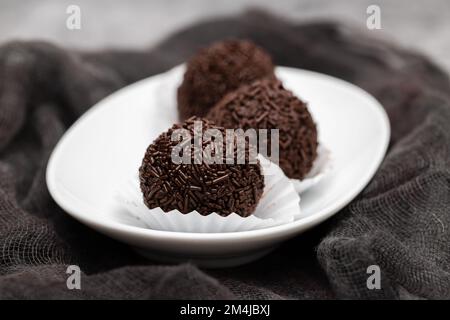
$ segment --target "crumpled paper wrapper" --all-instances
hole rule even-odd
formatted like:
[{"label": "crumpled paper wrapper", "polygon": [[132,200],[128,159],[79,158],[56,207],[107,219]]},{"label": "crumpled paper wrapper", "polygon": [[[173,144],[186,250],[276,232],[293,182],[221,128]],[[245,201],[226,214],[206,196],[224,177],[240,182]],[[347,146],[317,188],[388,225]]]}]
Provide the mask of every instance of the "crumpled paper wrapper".
[{"label": "crumpled paper wrapper", "polygon": [[314,162],[311,171],[307,174],[303,180],[294,179],[290,179],[293,184],[296,191],[300,194],[317,184],[332,170],[332,160],[331,151],[327,147],[320,143],[319,144],[317,152],[317,157]]},{"label": "crumpled paper wrapper", "polygon": [[201,233],[214,233],[246,231],[267,228],[292,222],[302,216],[300,205],[300,198],[291,181],[276,164],[259,155],[259,158],[264,176],[265,187],[262,196],[254,213],[248,217],[242,217],[234,213],[224,217],[214,213],[204,216],[195,211],[185,214],[177,210],[165,212],[160,208],[149,209],[144,203],[142,193],[139,185],[138,170],[125,181],[117,192],[117,200],[124,213],[129,215],[151,229],[167,231]]}]

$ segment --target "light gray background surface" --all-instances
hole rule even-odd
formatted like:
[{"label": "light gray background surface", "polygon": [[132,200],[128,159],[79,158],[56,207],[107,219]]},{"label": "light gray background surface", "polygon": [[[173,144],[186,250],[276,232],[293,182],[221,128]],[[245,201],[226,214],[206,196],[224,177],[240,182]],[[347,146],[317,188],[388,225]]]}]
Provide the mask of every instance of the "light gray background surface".
[{"label": "light gray background surface", "polygon": [[[225,1],[209,0],[135,0],[131,1],[119,0],[0,0],[0,43],[12,39],[46,39],[64,46],[86,49],[94,49],[107,47],[126,48],[143,48],[154,44],[176,30],[201,19],[238,13],[250,7],[264,8],[295,21],[306,21],[317,18],[341,21],[366,29],[367,7],[371,4],[378,4],[381,8],[382,30],[370,31],[379,36],[385,37],[408,48],[413,48],[431,57],[441,66],[450,72],[450,0],[272,0],[229,0]],[[82,29],[71,31],[66,28],[66,7],[72,4],[78,5],[81,9],[82,17]]]}]

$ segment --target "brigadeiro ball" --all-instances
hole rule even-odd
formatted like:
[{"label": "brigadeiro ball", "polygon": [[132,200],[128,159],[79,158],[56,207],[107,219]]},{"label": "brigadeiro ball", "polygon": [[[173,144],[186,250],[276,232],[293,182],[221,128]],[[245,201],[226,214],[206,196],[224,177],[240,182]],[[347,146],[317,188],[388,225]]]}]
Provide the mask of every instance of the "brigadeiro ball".
[{"label": "brigadeiro ball", "polygon": [[187,67],[182,84],[178,89],[177,99],[178,103],[179,116],[182,121],[192,116],[205,116],[208,111],[227,93],[236,89],[244,84],[249,84],[256,80],[267,77],[274,77],[274,67],[272,63],[271,58],[265,51],[250,41],[242,40],[230,40],[215,43],[209,47],[205,48],[200,51],[187,63]]},{"label": "brigadeiro ball", "polygon": [[[285,89],[278,79],[256,81],[250,85],[246,85],[227,95],[217,104],[212,109],[206,117],[224,128],[261,129],[279,129],[279,164],[288,178],[303,179],[310,170],[317,155],[317,132],[315,124],[305,104],[290,91]],[[270,146],[266,149],[271,151]]]},{"label": "brigadeiro ball", "polygon": [[[259,161],[251,164],[247,153],[245,164],[226,164],[225,156],[222,164],[208,164],[203,161],[196,163],[195,158],[199,153],[194,152],[194,129],[198,132],[198,123],[201,122],[203,132],[208,129],[218,129],[226,141],[225,130],[204,119],[193,117],[183,123],[174,125],[167,131],[161,134],[147,149],[139,171],[141,189],[146,206],[151,209],[159,207],[166,212],[176,209],[183,213],[187,213],[196,210],[203,216],[215,212],[222,216],[226,216],[234,212],[243,217],[247,217],[253,213],[263,192],[264,184],[264,179]],[[181,142],[183,147],[189,146],[178,154],[182,158],[184,150],[190,150],[191,164],[179,163],[172,161],[172,150]],[[170,138],[176,129],[186,129],[191,135],[192,139],[183,136],[180,140]],[[212,140],[203,140],[203,153]],[[234,153],[237,154],[237,148],[235,143]],[[249,152],[248,144],[245,151]],[[195,127],[194,121],[199,121]],[[225,145],[222,150],[226,150]]]}]

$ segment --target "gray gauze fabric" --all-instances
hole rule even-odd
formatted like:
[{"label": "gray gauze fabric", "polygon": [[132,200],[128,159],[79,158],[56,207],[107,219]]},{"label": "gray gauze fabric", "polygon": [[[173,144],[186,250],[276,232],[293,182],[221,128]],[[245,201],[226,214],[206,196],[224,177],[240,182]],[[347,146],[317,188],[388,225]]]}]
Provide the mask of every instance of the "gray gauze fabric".
[{"label": "gray gauze fabric", "polygon": [[[156,47],[145,51],[109,51],[85,53],[64,50],[48,43],[32,42],[14,42],[3,44],[0,51],[0,298],[188,298],[192,299],[237,298],[241,299],[386,298],[450,298],[450,83],[446,75],[424,57],[401,49],[355,30],[332,23],[291,24],[260,12],[250,12],[241,16],[202,23],[177,33]],[[66,129],[84,112],[101,98],[130,83],[164,71],[184,61],[199,48],[214,41],[231,37],[251,39],[271,53],[276,64],[314,70],[350,81],[370,92],[383,104],[390,118],[392,135],[387,156],[372,181],[358,197],[326,223],[286,243],[267,257],[245,266],[219,270],[202,270],[189,264],[163,265],[143,260],[125,245],[100,235],[77,222],[61,210],[50,197],[44,179],[47,160],[53,148]],[[82,271],[81,290],[68,290],[66,269],[69,264],[79,265]],[[369,290],[366,285],[369,265],[378,265],[381,271],[381,290]]]}]

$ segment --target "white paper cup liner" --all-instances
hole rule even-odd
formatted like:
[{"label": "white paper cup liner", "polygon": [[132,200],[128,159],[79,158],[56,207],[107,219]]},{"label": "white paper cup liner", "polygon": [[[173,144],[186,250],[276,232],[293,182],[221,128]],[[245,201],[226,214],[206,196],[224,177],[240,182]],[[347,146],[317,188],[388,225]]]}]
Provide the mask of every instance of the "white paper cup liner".
[{"label": "white paper cup liner", "polygon": [[332,157],[331,152],[327,147],[320,143],[319,144],[317,152],[317,157],[314,162],[311,171],[307,174],[303,180],[294,179],[290,179],[295,189],[299,194],[304,192],[308,189],[319,183],[332,169]]},{"label": "white paper cup liner", "polygon": [[129,176],[118,190],[116,198],[125,215],[129,215],[129,221],[137,220],[150,229],[169,231],[199,233],[211,233],[234,232],[261,229],[292,222],[302,216],[300,206],[300,198],[293,185],[280,168],[263,157],[259,155],[259,159],[262,165],[265,185],[263,194],[254,213],[248,217],[242,217],[234,213],[224,217],[214,213],[204,216],[195,211],[185,214],[177,210],[165,212],[160,208],[149,209],[144,203],[137,172]]}]

